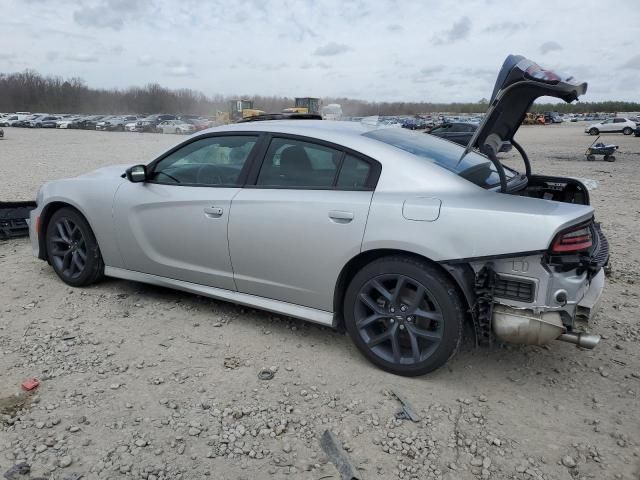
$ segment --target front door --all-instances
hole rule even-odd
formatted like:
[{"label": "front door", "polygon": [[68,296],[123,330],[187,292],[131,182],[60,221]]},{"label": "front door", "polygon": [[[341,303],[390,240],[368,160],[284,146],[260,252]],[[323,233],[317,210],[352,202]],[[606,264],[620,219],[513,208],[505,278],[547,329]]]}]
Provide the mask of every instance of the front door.
[{"label": "front door", "polygon": [[289,138],[272,138],[255,184],[242,190],[232,201],[229,229],[229,241],[236,285],[240,292],[251,294],[327,311],[333,311],[333,294],[337,278],[343,266],[360,251],[375,180],[376,166],[368,160],[344,153],[340,149]]},{"label": "front door", "polygon": [[240,190],[249,156],[257,140],[256,136],[226,135],[198,139],[181,147],[149,166],[148,181],[144,183],[124,183],[117,192],[114,204],[114,217],[119,247],[126,269],[224,289],[235,290],[228,246],[227,230],[231,201]]}]

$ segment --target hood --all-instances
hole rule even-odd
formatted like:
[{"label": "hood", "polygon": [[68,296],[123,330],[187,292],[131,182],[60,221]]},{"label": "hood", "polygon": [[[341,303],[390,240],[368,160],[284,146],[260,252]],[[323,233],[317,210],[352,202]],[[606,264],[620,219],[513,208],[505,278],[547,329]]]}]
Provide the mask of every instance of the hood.
[{"label": "hood", "polygon": [[480,125],[467,146],[466,151],[476,148],[481,149],[487,143],[495,147],[503,142],[512,140],[532,103],[541,96],[549,96],[559,98],[568,103],[572,102],[587,91],[587,83],[579,81],[572,76],[559,74],[541,67],[534,62],[520,55],[509,55],[505,60],[500,70],[493,90],[489,107]]}]

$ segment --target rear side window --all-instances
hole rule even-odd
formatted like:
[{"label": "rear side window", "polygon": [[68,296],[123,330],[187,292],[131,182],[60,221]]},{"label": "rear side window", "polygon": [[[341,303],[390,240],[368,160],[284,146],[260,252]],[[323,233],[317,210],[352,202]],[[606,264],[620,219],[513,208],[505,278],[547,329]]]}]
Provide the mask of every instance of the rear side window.
[{"label": "rear side window", "polygon": [[359,189],[367,186],[367,181],[371,172],[371,165],[363,160],[350,155],[345,155],[336,186],[339,188],[352,188]]},{"label": "rear side window", "polygon": [[615,123],[625,123],[626,120],[622,118],[617,118],[612,121]]},{"label": "rear side window", "polygon": [[268,149],[257,180],[257,185],[262,186],[297,188],[329,188],[333,186],[343,153],[338,150],[326,147],[322,145],[290,139],[274,138]]}]

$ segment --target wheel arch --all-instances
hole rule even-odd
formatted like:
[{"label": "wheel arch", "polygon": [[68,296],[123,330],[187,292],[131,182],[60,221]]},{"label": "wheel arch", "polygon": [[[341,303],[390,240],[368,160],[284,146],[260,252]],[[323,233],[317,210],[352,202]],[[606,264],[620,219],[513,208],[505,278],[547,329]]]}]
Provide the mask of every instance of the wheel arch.
[{"label": "wheel arch", "polygon": [[46,233],[50,221],[55,212],[63,208],[71,208],[80,214],[86,220],[95,236],[95,231],[89,219],[81,209],[68,201],[56,200],[48,203],[44,206],[40,214],[38,234],[39,254],[39,258],[45,260],[48,258],[46,242]]},{"label": "wheel arch", "polygon": [[338,330],[344,330],[343,304],[346,291],[351,280],[359,270],[369,263],[383,257],[398,255],[417,258],[434,266],[451,279],[461,295],[469,314],[475,301],[474,284],[475,275],[470,265],[466,263],[449,264],[436,262],[424,256],[406,250],[385,248],[364,251],[350,259],[342,269],[337,279],[334,289],[333,307],[335,318],[335,325]]}]

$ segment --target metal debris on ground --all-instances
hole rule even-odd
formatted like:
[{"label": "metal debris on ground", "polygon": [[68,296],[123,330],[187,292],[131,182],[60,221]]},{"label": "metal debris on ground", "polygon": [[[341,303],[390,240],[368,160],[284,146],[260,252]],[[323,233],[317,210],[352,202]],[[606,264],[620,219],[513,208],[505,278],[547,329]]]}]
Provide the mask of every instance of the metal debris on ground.
[{"label": "metal debris on ground", "polygon": [[323,434],[320,440],[321,447],[327,455],[330,461],[333,463],[340,474],[342,480],[360,480],[361,477],[358,476],[356,467],[352,463],[348,455],[333,432],[326,430]]},{"label": "metal debris on ground", "polygon": [[391,389],[391,393],[399,400],[402,405],[402,409],[396,413],[396,419],[408,419],[414,422],[418,422],[422,419],[417,413],[413,407],[406,398],[401,394]]},{"label": "metal debris on ground", "polygon": [[19,463],[15,465],[8,470],[4,474],[4,478],[8,480],[17,480],[26,475],[30,473],[30,465],[24,462],[23,463]]},{"label": "metal debris on ground", "polygon": [[73,472],[63,477],[63,480],[79,480],[83,478],[84,476],[83,474],[75,472]]},{"label": "metal debris on ground", "polygon": [[261,380],[270,380],[274,378],[275,372],[269,368],[264,368],[258,372],[258,378]]}]

